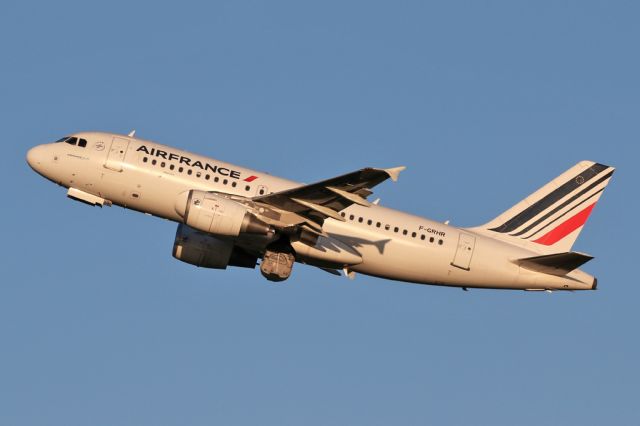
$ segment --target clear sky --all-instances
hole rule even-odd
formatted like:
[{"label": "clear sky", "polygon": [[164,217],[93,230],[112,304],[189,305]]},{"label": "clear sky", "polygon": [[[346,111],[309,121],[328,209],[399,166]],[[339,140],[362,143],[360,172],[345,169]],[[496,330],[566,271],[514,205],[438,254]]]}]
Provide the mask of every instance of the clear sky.
[{"label": "clear sky", "polygon": [[[638,251],[638,146],[640,107],[640,7],[633,1],[465,2],[281,1],[173,2],[39,2],[4,0],[0,14],[0,114],[4,236],[0,285],[0,425],[22,426],[219,425],[565,425],[640,424],[638,401],[640,374]],[[398,283],[358,275],[353,282],[298,264],[290,281],[276,285],[266,282],[256,270],[209,271],[183,264],[170,257],[176,224],[118,208],[92,208],[65,198],[65,191],[31,172],[24,159],[28,148],[83,129],[127,133],[134,128],[143,137],[307,183],[368,166],[408,166],[398,183],[386,182],[375,190],[382,204],[465,227],[485,222],[580,160],[589,159],[619,167],[574,249],[596,256],[584,269],[600,278],[598,292],[548,294],[451,289]]]}]

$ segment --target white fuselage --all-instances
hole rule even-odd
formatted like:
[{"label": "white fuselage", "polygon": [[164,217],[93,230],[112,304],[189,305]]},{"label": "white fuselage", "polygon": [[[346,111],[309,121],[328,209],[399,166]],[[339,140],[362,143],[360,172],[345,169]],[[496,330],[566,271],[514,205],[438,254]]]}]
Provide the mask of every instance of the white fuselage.
[{"label": "white fuselage", "polygon": [[[467,229],[458,228],[374,204],[369,207],[354,204],[341,212],[344,222],[329,218],[324,221],[322,231],[356,250],[362,258],[362,263],[348,266],[350,271],[396,280],[420,283],[466,287],[525,289],[591,289],[595,279],[582,271],[576,270],[562,277],[522,269],[513,260],[539,254]],[[28,154],[29,164],[40,174],[64,187],[76,189],[124,207],[182,223],[182,218],[175,210],[175,200],[187,190],[214,191],[249,198],[297,187],[299,183],[141,139],[113,134],[95,132],[72,135],[87,140],[85,148],[64,143],[45,144],[35,147]]]}]

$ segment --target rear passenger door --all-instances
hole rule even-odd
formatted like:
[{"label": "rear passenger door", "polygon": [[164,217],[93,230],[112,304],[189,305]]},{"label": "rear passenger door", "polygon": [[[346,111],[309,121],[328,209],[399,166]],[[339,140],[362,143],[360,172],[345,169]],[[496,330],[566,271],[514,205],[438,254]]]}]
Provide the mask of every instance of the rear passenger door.
[{"label": "rear passenger door", "polygon": [[453,260],[451,264],[462,269],[469,270],[470,268],[470,264],[474,249],[475,245],[475,237],[471,235],[463,233],[460,233],[457,247],[455,255]]}]

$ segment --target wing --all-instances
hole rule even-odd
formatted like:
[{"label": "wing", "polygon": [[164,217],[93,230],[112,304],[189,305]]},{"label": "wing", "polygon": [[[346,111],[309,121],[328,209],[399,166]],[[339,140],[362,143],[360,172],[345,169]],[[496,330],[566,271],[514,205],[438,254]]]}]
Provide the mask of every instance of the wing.
[{"label": "wing", "polygon": [[366,168],[337,177],[275,193],[258,197],[252,199],[255,203],[265,205],[280,211],[288,215],[290,224],[305,222],[317,229],[328,216],[337,220],[345,221],[339,212],[353,204],[368,206],[371,204],[365,198],[373,193],[370,189],[389,178],[396,182],[399,174],[406,167],[398,167],[389,169]]}]

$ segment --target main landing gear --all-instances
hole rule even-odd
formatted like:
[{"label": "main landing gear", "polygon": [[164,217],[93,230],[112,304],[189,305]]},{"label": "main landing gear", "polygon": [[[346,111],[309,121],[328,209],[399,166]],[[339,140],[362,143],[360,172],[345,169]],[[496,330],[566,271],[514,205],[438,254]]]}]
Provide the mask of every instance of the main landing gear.
[{"label": "main landing gear", "polygon": [[269,246],[265,253],[260,266],[261,274],[268,280],[274,282],[280,282],[285,280],[290,277],[295,260],[294,252],[292,247],[288,242],[278,241]]},{"label": "main landing gear", "polygon": [[267,250],[261,262],[260,269],[263,276],[268,280],[274,282],[280,282],[286,280],[291,274],[295,258],[292,253],[282,252]]}]

